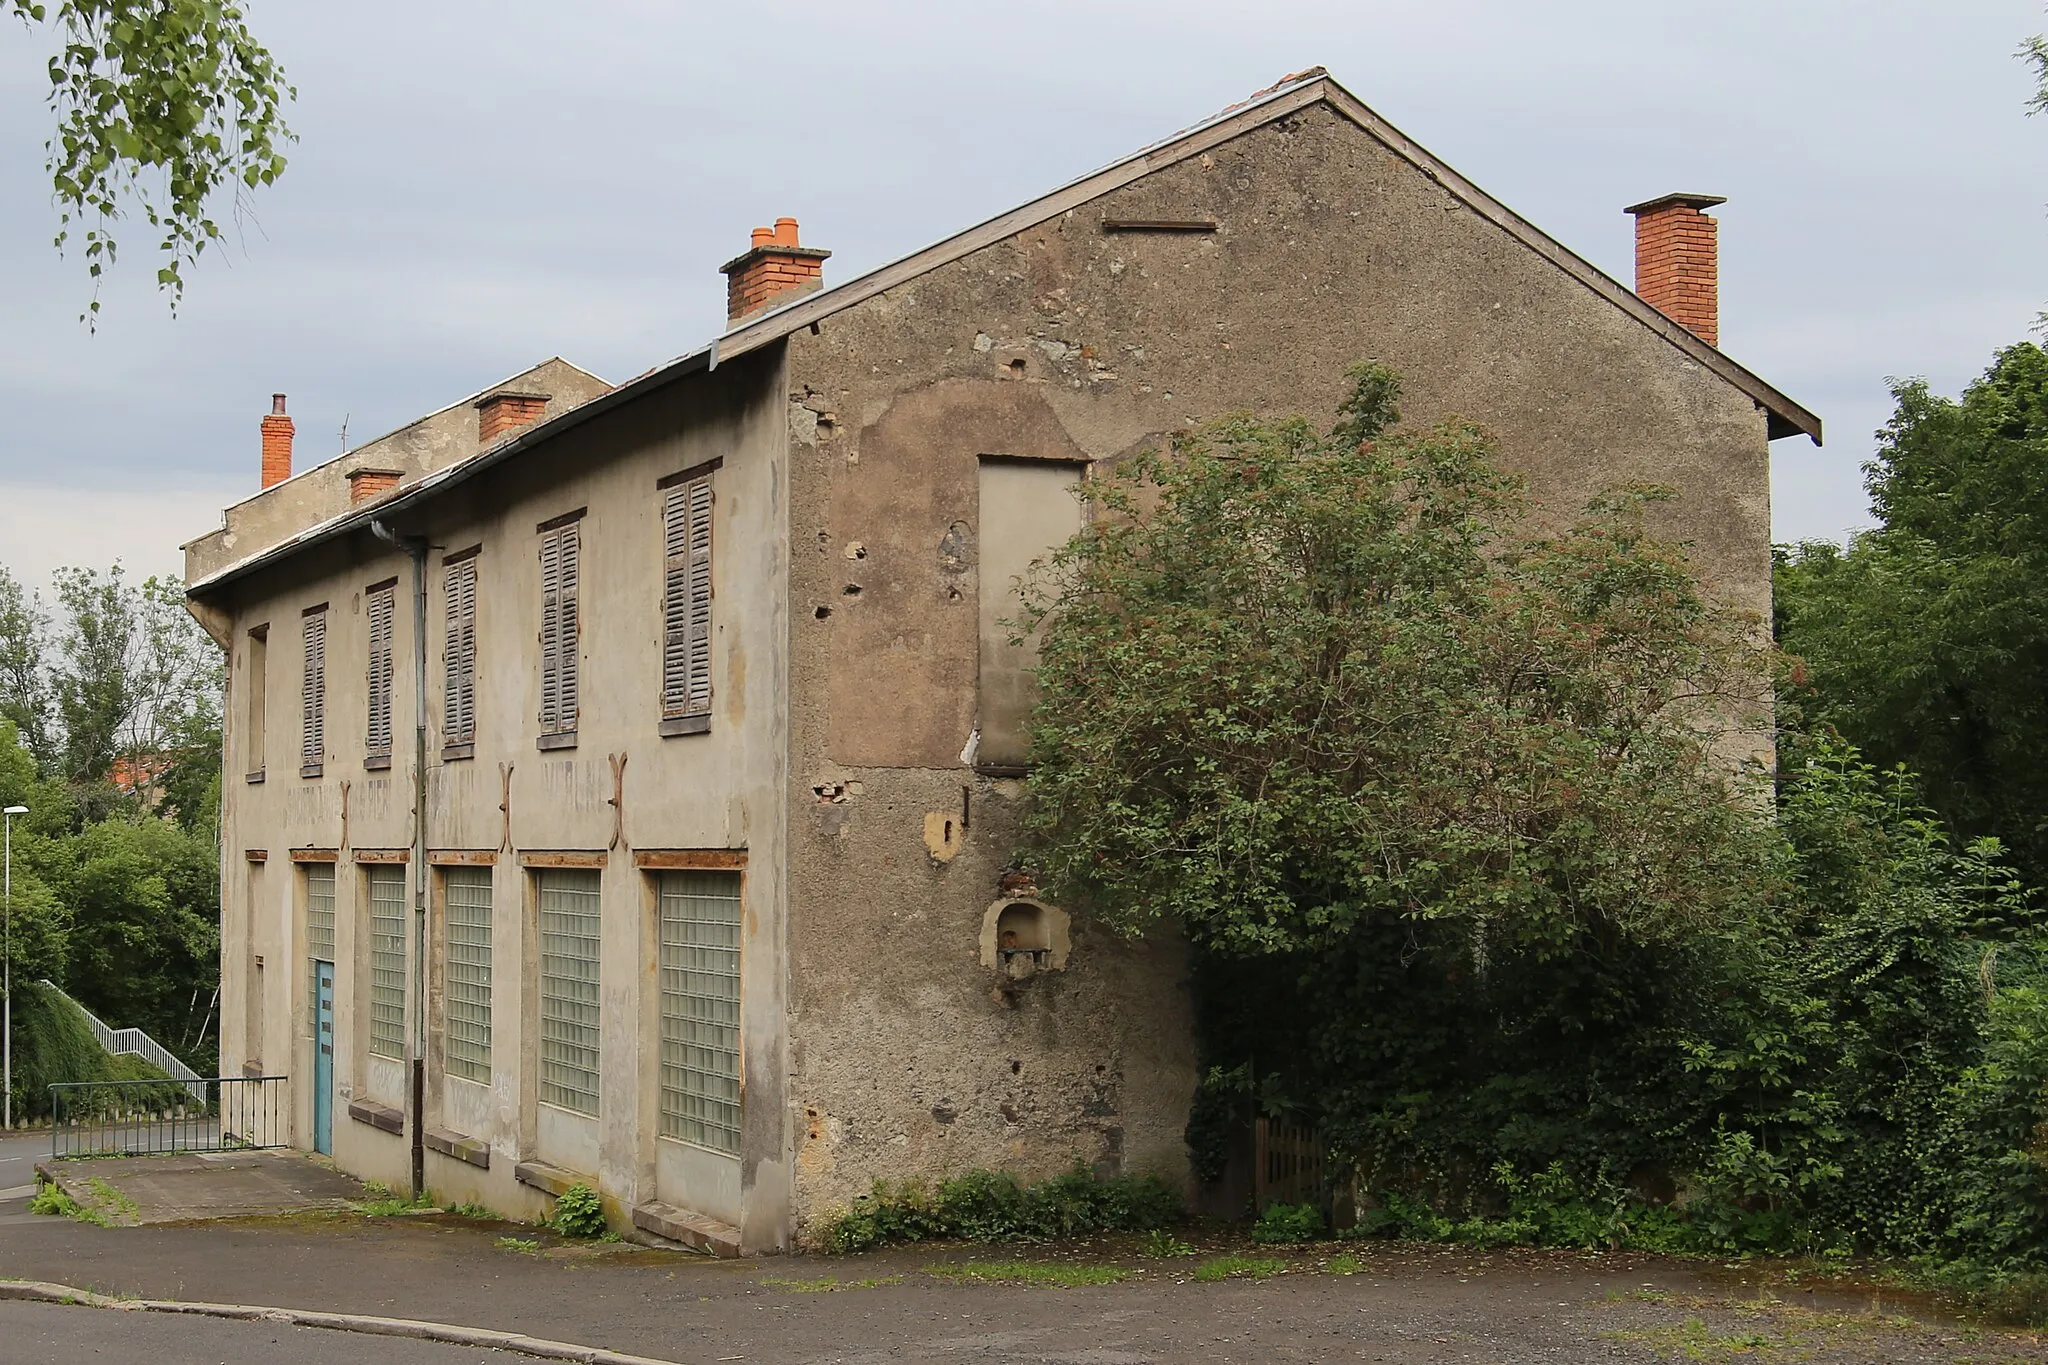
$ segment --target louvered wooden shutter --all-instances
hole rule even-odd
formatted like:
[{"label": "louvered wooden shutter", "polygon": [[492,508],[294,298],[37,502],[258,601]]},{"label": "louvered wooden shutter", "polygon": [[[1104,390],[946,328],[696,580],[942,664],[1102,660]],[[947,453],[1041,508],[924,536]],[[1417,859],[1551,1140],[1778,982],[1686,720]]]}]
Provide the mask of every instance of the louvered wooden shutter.
[{"label": "louvered wooden shutter", "polygon": [[477,561],[471,557],[447,567],[445,578],[446,616],[446,637],[444,649],[444,744],[473,743],[475,734],[476,584]]},{"label": "louvered wooden shutter", "polygon": [[304,617],[304,670],[302,690],[302,766],[318,766],[324,762],[324,651],[326,614],[323,610]]},{"label": "louvered wooden shutter", "polygon": [[705,477],[666,490],[664,508],[664,592],[663,715],[669,717],[708,714],[711,696],[710,640],[712,583],[711,536],[713,494],[710,480]]},{"label": "louvered wooden shutter", "polygon": [[541,629],[542,685],[540,720],[543,733],[574,732],[578,714],[578,588],[580,555],[579,526],[574,523],[543,534],[541,547],[542,611]]},{"label": "louvered wooden shutter", "polygon": [[372,758],[390,758],[393,748],[392,706],[393,692],[393,642],[395,589],[388,587],[369,592],[366,611],[369,637],[367,754]]}]

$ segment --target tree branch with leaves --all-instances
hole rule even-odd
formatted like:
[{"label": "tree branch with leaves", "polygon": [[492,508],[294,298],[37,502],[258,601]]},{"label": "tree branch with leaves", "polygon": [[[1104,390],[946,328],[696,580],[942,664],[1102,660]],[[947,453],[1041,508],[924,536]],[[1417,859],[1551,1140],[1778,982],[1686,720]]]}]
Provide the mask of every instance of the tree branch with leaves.
[{"label": "tree branch with leaves", "polygon": [[287,164],[282,149],[293,140],[281,110],[296,95],[276,58],[249,32],[242,7],[214,0],[2,0],[29,29],[47,28],[60,42],[47,64],[58,127],[45,146],[60,226],[53,242],[61,252],[76,232],[95,290],[82,320],[97,317],[99,284],[117,256],[116,223],[137,210],[158,236],[157,286],[170,294],[173,311],[182,300],[187,270],[222,233],[211,206],[227,191],[237,217],[246,210],[246,194],[277,181]]}]

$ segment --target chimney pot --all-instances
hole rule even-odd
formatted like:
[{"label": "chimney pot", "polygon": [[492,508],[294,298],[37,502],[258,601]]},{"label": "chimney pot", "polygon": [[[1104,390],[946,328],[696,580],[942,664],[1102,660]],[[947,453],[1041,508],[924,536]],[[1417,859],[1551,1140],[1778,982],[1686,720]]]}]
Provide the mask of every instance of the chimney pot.
[{"label": "chimney pot", "polygon": [[1702,211],[1726,202],[1725,197],[1674,192],[1625,209],[1636,218],[1636,291],[1643,299],[1710,345],[1718,346],[1718,223]]},{"label": "chimney pot", "polygon": [[273,395],[271,412],[263,417],[260,424],[261,436],[261,488],[267,489],[290,478],[292,474],[292,452],[294,423],[286,413],[286,397],[282,393]]},{"label": "chimney pot", "polygon": [[751,249],[720,267],[728,279],[728,325],[733,325],[795,297],[822,288],[822,261],[830,256],[830,251],[800,245],[797,219],[782,216],[772,228],[758,227],[752,230]]}]

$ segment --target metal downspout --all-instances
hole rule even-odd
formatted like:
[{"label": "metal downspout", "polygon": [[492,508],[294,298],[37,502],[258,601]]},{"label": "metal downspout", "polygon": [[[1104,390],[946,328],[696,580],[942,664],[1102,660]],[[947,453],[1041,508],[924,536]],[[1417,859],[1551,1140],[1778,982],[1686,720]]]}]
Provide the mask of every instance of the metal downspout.
[{"label": "metal downspout", "polygon": [[369,526],[375,536],[405,551],[412,561],[413,595],[415,710],[413,885],[414,914],[413,989],[413,1022],[409,1088],[411,1179],[411,1197],[417,1201],[424,1192],[424,1060],[426,1047],[427,849],[427,761],[426,564],[429,542],[423,537],[400,537],[380,520],[373,519]]}]

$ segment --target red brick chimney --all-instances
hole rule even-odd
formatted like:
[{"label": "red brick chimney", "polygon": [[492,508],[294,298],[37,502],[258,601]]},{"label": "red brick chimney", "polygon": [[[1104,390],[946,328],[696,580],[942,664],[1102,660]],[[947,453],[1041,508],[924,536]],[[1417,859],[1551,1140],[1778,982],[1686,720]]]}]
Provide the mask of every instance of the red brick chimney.
[{"label": "red brick chimney", "polygon": [[751,249],[720,267],[728,279],[728,323],[734,324],[799,295],[822,287],[822,263],[831,253],[826,250],[799,245],[797,219],[780,217],[773,228],[753,228]]},{"label": "red brick chimney", "polygon": [[261,487],[267,489],[290,478],[292,474],[292,454],[294,423],[286,413],[286,394],[273,394],[272,412],[263,417],[261,423]]},{"label": "red brick chimney", "polygon": [[1701,211],[1726,202],[1725,197],[1672,193],[1625,209],[1636,218],[1637,294],[1710,345],[1718,345],[1718,278],[1717,221]]},{"label": "red brick chimney", "polygon": [[549,397],[545,394],[508,391],[499,391],[487,395],[475,403],[479,411],[479,443],[488,444],[505,433],[531,424],[543,417]]},{"label": "red brick chimney", "polygon": [[398,471],[381,469],[359,468],[349,472],[350,500],[352,506],[381,496],[396,486],[401,476]]}]

